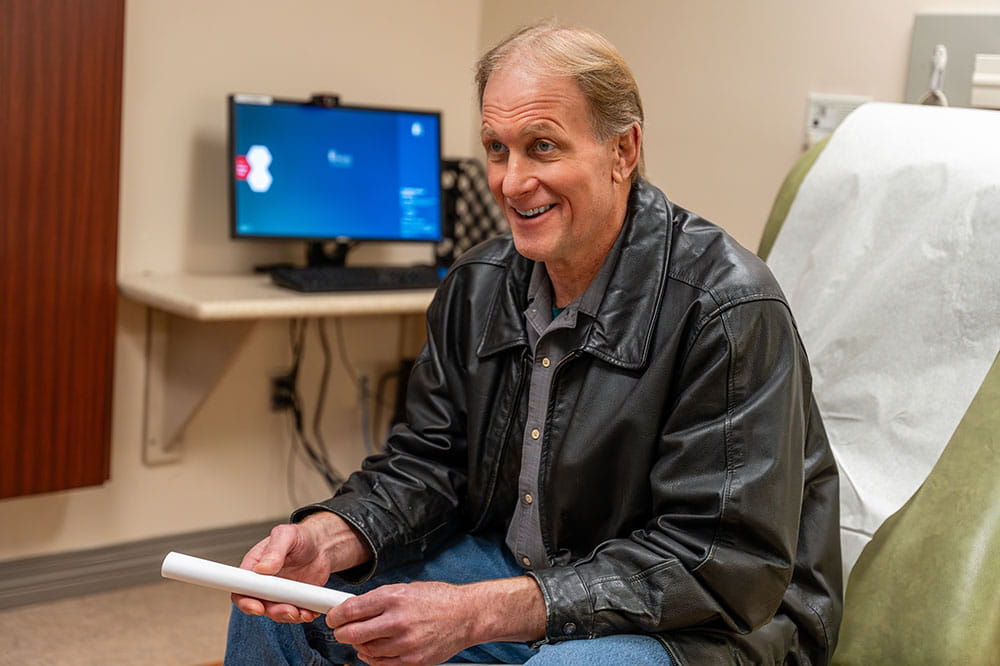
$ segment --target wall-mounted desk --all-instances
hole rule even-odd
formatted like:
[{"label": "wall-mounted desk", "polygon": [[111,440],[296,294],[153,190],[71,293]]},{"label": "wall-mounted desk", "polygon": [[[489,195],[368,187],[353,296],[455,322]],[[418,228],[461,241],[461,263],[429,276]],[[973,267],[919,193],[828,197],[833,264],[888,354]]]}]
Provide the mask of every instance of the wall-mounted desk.
[{"label": "wall-mounted desk", "polygon": [[164,275],[138,274],[119,277],[119,288],[126,297],[160,311],[198,321],[224,321],[280,318],[393,314],[424,314],[435,292],[426,288],[421,290],[306,294],[296,292],[274,285],[265,275],[212,275],[178,274]]},{"label": "wall-mounted desk", "polygon": [[421,290],[303,294],[276,286],[264,275],[135,274],[119,276],[119,289],[125,297],[147,306],[146,370],[144,432],[144,460],[148,463],[170,462],[179,458],[180,450],[177,445],[184,429],[232,359],[256,321],[261,319],[382,315],[424,315],[435,291],[428,289]]}]

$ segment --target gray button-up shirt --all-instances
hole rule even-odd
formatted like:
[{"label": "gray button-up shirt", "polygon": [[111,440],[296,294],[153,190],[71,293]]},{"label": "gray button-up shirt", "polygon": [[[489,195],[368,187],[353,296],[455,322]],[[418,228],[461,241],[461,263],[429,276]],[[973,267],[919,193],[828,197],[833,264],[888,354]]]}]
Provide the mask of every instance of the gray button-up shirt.
[{"label": "gray button-up shirt", "polygon": [[528,292],[528,306],[524,313],[529,341],[533,355],[529,387],[527,420],[523,436],[521,464],[518,485],[518,499],[506,537],[506,545],[524,568],[544,568],[550,565],[542,539],[539,514],[539,479],[541,452],[545,441],[546,417],[552,383],[559,364],[575,349],[581,346],[585,338],[589,321],[596,316],[612,272],[620,254],[621,233],[597,273],[583,294],[553,319],[552,287],[544,264],[539,262],[534,265]]}]

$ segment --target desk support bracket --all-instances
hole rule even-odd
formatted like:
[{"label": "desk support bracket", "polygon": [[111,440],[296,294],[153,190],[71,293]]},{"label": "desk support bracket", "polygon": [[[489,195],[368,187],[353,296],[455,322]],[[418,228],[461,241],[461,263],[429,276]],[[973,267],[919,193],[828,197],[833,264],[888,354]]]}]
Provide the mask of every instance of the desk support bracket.
[{"label": "desk support bracket", "polygon": [[238,320],[205,322],[174,316],[154,308],[147,308],[146,341],[145,416],[143,430],[143,461],[148,465],[176,462],[181,459],[183,432],[238,352],[255,322]]}]

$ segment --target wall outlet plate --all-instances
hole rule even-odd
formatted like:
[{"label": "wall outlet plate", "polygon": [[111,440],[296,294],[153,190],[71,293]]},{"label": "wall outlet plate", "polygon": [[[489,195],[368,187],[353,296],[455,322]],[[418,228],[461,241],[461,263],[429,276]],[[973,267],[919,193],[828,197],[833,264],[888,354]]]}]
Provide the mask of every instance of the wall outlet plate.
[{"label": "wall outlet plate", "polygon": [[824,93],[809,93],[805,129],[805,137],[804,144],[806,149],[831,134],[847,116],[851,112],[859,106],[873,100],[868,96],[828,94]]}]

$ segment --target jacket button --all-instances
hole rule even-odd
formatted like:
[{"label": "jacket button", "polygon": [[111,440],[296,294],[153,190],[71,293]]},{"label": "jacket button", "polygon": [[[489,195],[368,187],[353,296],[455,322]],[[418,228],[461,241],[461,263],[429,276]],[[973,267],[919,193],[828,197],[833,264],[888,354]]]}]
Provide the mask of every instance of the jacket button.
[{"label": "jacket button", "polygon": [[522,564],[526,567],[531,567],[531,561],[527,556],[523,556],[521,562],[522,560]]},{"label": "jacket button", "polygon": [[574,622],[568,622],[563,625],[562,630],[564,635],[571,635],[575,633],[577,628]]},{"label": "jacket button", "polygon": [[540,430],[536,428],[531,430],[530,434],[531,438],[535,440],[539,439],[540,435]]},{"label": "jacket button", "polygon": [[526,493],[523,498],[525,503],[529,505],[533,503],[533,497],[530,493]]},{"label": "jacket button", "polygon": [[546,368],[550,367],[551,363],[550,359],[548,357],[544,357],[541,361],[542,366]]}]

